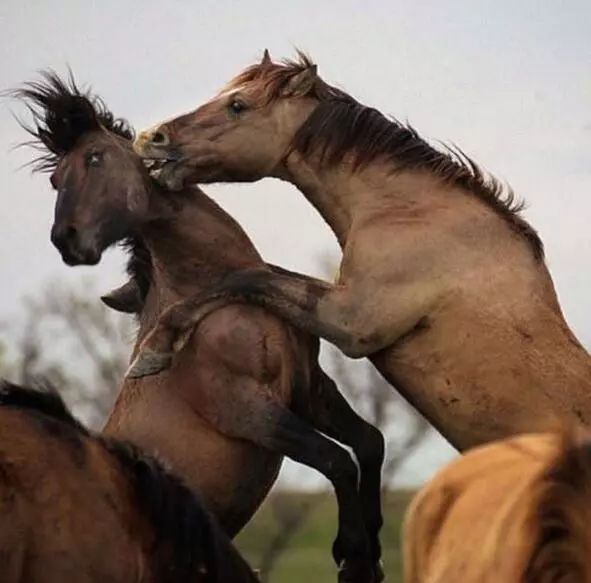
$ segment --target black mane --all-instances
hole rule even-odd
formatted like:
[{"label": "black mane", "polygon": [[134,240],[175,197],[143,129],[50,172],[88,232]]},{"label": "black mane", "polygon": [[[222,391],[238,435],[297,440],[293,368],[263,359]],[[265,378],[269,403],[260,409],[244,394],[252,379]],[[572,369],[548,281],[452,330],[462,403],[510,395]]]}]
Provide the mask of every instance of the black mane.
[{"label": "black mane", "polygon": [[85,435],[89,435],[88,431],[72,414],[67,407],[58,391],[50,384],[46,382],[38,385],[37,388],[26,387],[12,383],[6,380],[0,380],[0,407],[12,407],[29,411],[33,411],[70,426]]},{"label": "black mane", "polygon": [[216,529],[214,520],[208,513],[196,495],[175,476],[167,471],[155,458],[146,455],[130,443],[103,438],[102,441],[107,450],[118,460],[123,470],[130,478],[137,503],[140,511],[153,525],[156,536],[154,548],[149,551],[156,573],[156,580],[166,583],[189,583],[195,581],[195,574],[200,566],[206,569],[213,581],[219,580],[216,574],[218,566],[214,558],[216,553],[215,538],[220,534]]},{"label": "black mane", "polygon": [[54,72],[50,70],[41,73],[42,81],[26,83],[19,89],[12,92],[13,96],[23,101],[32,115],[32,126],[20,122],[24,129],[33,136],[33,140],[26,143],[37,148],[41,153],[33,162],[33,167],[40,171],[52,171],[56,166],[60,158],[74,147],[81,136],[89,132],[104,129],[126,139],[133,140],[134,133],[128,122],[120,118],[116,118],[99,97],[78,88],[70,71],[67,81],[63,80]]},{"label": "black mane", "polygon": [[148,293],[152,282],[152,272],[153,268],[152,259],[150,252],[141,238],[136,236],[129,236],[121,242],[121,247],[128,255],[126,270],[131,280],[133,280],[137,286],[142,302],[146,299]]}]

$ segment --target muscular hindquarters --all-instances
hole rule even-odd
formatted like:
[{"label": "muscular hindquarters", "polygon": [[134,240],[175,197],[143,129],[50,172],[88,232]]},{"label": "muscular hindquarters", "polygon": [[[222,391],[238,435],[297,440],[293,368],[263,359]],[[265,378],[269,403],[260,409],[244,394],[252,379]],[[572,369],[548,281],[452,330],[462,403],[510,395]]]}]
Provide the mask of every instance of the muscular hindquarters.
[{"label": "muscular hindquarters", "polygon": [[[289,409],[292,402],[292,390],[296,384],[300,394],[306,390],[308,369],[304,351],[300,350],[299,363],[295,353],[298,347],[283,323],[262,309],[250,306],[232,305],[209,316],[196,331],[191,343],[193,350],[192,358],[179,362],[179,376],[183,377],[178,388],[194,409],[222,434],[236,438],[241,445],[246,445],[249,450],[241,452],[240,475],[228,494],[228,502],[241,500],[248,514],[253,513],[264,498],[275,479],[282,460],[280,456],[240,438],[256,433],[254,426],[258,427],[267,423],[262,417],[269,402]],[[187,382],[192,370],[195,382],[201,387],[199,391],[192,390],[192,382]],[[304,369],[300,375],[295,372],[296,364]],[[239,485],[239,491],[234,490]]]},{"label": "muscular hindquarters", "polygon": [[253,420],[259,404],[272,401],[288,408],[291,404],[296,362],[302,369],[299,387],[303,392],[307,385],[309,356],[280,321],[260,308],[242,305],[230,305],[209,315],[198,328],[169,371],[140,381],[126,380],[125,399],[133,399],[133,406],[117,406],[105,429],[109,435],[129,439],[150,453],[155,453],[183,477],[190,487],[198,491],[229,535],[233,536],[247,523],[263,501],[277,476],[282,460],[280,456],[239,437],[245,424]]}]

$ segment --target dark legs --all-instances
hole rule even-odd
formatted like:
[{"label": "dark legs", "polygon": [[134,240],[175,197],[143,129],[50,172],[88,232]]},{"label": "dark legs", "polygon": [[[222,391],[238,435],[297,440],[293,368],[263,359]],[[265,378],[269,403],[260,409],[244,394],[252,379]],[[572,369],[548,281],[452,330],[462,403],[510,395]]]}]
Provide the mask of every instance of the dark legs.
[{"label": "dark legs", "polygon": [[376,567],[376,580],[380,581],[383,577],[380,564],[381,552],[379,532],[383,523],[381,509],[381,471],[384,458],[384,440],[380,431],[360,417],[351,407],[332,381],[322,370],[318,369],[316,385],[312,387],[311,416],[315,427],[332,438],[352,448],[358,462],[360,471],[359,490],[359,497],[366,530],[369,540],[371,557]]},{"label": "dark legs", "polygon": [[[281,405],[258,398],[246,397],[245,402],[239,406],[246,414],[242,417],[231,416],[226,424],[223,419],[218,419],[218,427],[224,434],[249,440],[267,449],[287,456],[293,460],[313,468],[323,474],[332,484],[337,498],[339,523],[337,536],[333,546],[333,555],[336,563],[340,566],[339,579],[342,583],[375,583],[373,554],[370,548],[358,490],[358,470],[349,453],[336,443],[319,433],[305,421]],[[243,395],[249,395],[249,390],[246,386]]]}]

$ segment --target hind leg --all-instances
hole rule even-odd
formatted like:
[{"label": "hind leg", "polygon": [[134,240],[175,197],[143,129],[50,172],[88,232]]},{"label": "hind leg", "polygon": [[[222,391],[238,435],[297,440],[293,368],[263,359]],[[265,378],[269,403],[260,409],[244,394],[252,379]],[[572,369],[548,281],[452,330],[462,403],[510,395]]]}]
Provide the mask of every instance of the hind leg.
[{"label": "hind leg", "polygon": [[340,570],[339,579],[342,583],[375,583],[373,565],[358,490],[358,470],[349,453],[333,441],[323,436],[305,421],[279,404],[265,400],[247,387],[243,387],[241,402],[233,405],[245,413],[239,416],[217,417],[216,425],[221,432],[227,435],[248,440],[274,452],[279,453],[320,472],[330,481],[334,489],[338,505],[338,532],[333,547],[333,555],[337,565],[348,568]]},{"label": "hind leg", "polygon": [[381,471],[385,452],[384,439],[380,431],[360,417],[352,408],[340,392],[333,380],[320,369],[318,369],[310,403],[310,418],[316,428],[332,438],[352,448],[358,462],[360,473],[359,490],[360,502],[366,529],[369,539],[371,555],[375,565],[376,581],[380,581],[384,578],[381,566],[381,549],[379,533],[383,523],[381,507]]}]

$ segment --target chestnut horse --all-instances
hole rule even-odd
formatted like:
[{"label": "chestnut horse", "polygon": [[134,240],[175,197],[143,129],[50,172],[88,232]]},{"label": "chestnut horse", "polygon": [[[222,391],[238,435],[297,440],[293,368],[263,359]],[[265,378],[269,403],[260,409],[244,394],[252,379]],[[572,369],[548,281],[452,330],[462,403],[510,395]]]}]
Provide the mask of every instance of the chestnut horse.
[{"label": "chestnut horse", "polygon": [[532,434],[514,437],[477,448],[445,467],[417,494],[406,515],[404,534],[404,583],[591,583],[591,436],[580,431],[564,434],[556,433]]},{"label": "chestnut horse", "polygon": [[[234,536],[254,514],[275,480],[283,454],[324,474],[334,487],[339,507],[339,530],[333,549],[341,581],[381,581],[379,531],[381,526],[380,473],[384,450],[382,434],[357,416],[318,365],[318,340],[293,330],[277,318],[259,308],[235,304],[214,313],[192,337],[168,374],[148,379],[127,378],[104,430],[105,434],[125,438],[149,452],[156,452],[202,496],[230,536]],[[133,280],[106,301],[128,311],[140,308],[138,343],[153,326],[161,312],[176,301],[204,291],[235,270],[266,265],[240,226],[197,187],[170,194],[153,182],[132,147],[131,130],[124,120],[116,120],[98,99],[80,92],[72,80],[68,85],[52,74],[47,74],[44,83],[29,84],[20,94],[32,107],[37,125],[31,131],[47,152],[38,160],[38,167],[52,171],[51,181],[58,194],[52,240],[68,264],[96,264],[107,247],[120,240],[131,240]],[[351,446],[359,460],[360,473],[347,451],[322,433]]]},{"label": "chestnut horse", "polygon": [[[566,324],[543,255],[542,243],[534,230],[519,215],[513,194],[458,150],[438,151],[426,142],[411,128],[391,120],[321,80],[313,63],[302,55],[297,62],[273,63],[266,52],[262,62],[244,70],[207,104],[140,134],[134,146],[139,154],[162,164],[160,179],[172,188],[192,182],[253,181],[271,175],[295,184],[334,230],[344,252],[336,284],[259,267],[231,275],[214,291],[178,305],[167,312],[143,346],[152,354],[182,347],[175,339],[187,335],[205,314],[226,302],[240,300],[260,305],[299,328],[329,340],[352,357],[369,356],[380,372],[459,450],[521,432],[542,430],[558,423],[591,423],[591,359]],[[135,366],[139,374],[144,367],[141,355]]]},{"label": "chestnut horse", "polygon": [[35,390],[0,381],[0,578],[3,583],[224,583],[255,583],[257,579],[194,494],[175,477],[164,470],[157,461],[141,454],[130,444],[92,434],[73,418],[56,392]]}]

